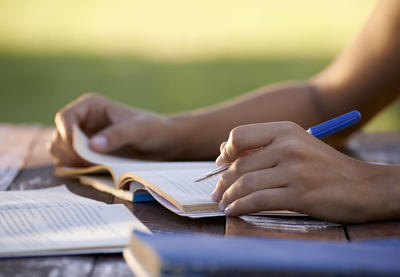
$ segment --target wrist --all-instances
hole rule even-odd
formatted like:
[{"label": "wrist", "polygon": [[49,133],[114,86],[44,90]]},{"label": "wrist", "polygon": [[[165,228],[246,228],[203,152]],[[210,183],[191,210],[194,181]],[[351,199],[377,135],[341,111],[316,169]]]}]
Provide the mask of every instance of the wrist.
[{"label": "wrist", "polygon": [[367,197],[372,201],[367,201],[369,206],[367,207],[368,221],[399,219],[400,217],[400,166],[396,166],[372,164],[367,164],[365,177],[366,175],[367,177],[365,181],[368,188],[366,197]]},{"label": "wrist", "polygon": [[173,159],[180,160],[195,160],[196,158],[193,151],[197,147],[193,144],[195,144],[195,136],[196,122],[192,115],[188,113],[181,113],[167,116],[170,126],[170,139],[172,146],[175,150]]},{"label": "wrist", "polygon": [[171,115],[167,117],[171,123],[172,136],[171,140],[174,142],[176,153],[175,159],[182,160],[207,160],[215,158],[217,154],[219,141],[215,142],[214,136],[215,134],[206,127],[209,126],[207,119],[195,112],[189,113],[183,113]]}]

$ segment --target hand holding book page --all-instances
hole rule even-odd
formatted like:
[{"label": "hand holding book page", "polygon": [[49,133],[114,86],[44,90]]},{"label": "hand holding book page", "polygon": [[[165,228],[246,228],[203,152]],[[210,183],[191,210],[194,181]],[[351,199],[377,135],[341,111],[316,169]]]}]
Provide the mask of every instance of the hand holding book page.
[{"label": "hand holding book page", "polygon": [[0,192],[0,257],[36,256],[41,255],[55,255],[122,252],[123,247],[127,244],[132,229],[139,230],[149,233],[150,231],[122,204],[110,205],[73,194],[64,186],[37,190]]}]

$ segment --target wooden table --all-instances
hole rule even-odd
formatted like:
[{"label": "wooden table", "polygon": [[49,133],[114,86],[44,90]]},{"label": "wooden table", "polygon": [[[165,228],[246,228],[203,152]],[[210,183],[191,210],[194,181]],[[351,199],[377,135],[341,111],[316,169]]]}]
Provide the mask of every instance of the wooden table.
[{"label": "wooden table", "polygon": [[[108,194],[100,192],[78,183],[73,179],[57,178],[53,175],[54,168],[50,157],[46,150],[46,142],[50,139],[53,129],[39,126],[28,126],[0,125],[0,172],[3,178],[0,179],[0,187],[10,182],[9,190],[34,189],[65,184],[74,193],[108,203],[123,203],[147,226],[154,232],[197,232],[213,234],[242,235],[257,235],[274,237],[340,240],[354,240],[390,237],[400,237],[400,221],[395,221],[332,227],[319,230],[301,231],[285,231],[256,226],[239,218],[217,218],[191,219],[180,217],[170,212],[156,203],[137,203],[125,202]],[[48,276],[133,276],[120,254],[110,254],[108,255],[92,255],[5,259],[0,260],[0,276]],[[353,137],[349,144],[351,154],[363,160],[400,164],[400,134],[360,134]],[[9,164],[9,168],[4,168]]]}]

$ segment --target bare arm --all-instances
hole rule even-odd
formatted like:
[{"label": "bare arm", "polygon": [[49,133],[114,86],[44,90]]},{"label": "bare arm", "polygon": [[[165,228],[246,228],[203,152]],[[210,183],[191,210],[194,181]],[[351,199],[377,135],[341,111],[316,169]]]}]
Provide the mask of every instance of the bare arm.
[{"label": "bare arm", "polygon": [[329,142],[336,145],[340,143],[349,133],[366,122],[378,112],[395,100],[400,89],[400,1],[394,0],[381,0],[362,29],[356,37],[349,45],[329,66],[306,83],[295,83],[267,86],[247,95],[217,106],[189,113],[173,116],[182,126],[184,137],[191,139],[182,150],[189,158],[207,158],[215,156],[219,144],[227,138],[230,130],[239,125],[262,122],[281,121],[292,121],[305,128],[357,108],[363,115],[362,123],[349,130],[331,138]]},{"label": "bare arm", "polygon": [[[220,143],[227,139],[230,131],[236,126],[253,123],[280,121],[292,121],[305,128],[309,127],[338,115],[357,108],[363,115],[362,123],[364,123],[382,109],[396,99],[400,88],[400,0],[381,0],[361,31],[343,52],[324,70],[306,82],[286,83],[264,87],[246,95],[218,105],[200,110],[168,116],[164,116],[127,107],[97,95],[85,95],[59,111],[56,117],[57,132],[49,148],[55,158],[55,162],[60,165],[72,165],[81,163],[74,153],[71,141],[71,125],[77,124],[92,137],[91,146],[95,151],[108,153],[128,145],[132,157],[147,159],[180,160],[214,159],[217,155]],[[338,145],[354,128],[334,136],[330,137],[329,144]],[[363,125],[357,124],[356,129]]]}]

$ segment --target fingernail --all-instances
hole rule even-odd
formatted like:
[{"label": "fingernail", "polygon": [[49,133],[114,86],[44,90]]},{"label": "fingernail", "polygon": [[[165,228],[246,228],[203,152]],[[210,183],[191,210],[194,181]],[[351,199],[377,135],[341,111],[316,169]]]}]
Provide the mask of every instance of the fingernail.
[{"label": "fingernail", "polygon": [[97,135],[92,138],[91,139],[90,141],[92,145],[96,150],[100,150],[100,151],[108,149],[107,148],[108,142],[106,137],[102,135]]},{"label": "fingernail", "polygon": [[220,156],[222,155],[218,156],[215,162],[217,166],[223,165],[222,164],[222,156]]},{"label": "fingernail", "polygon": [[218,193],[216,189],[211,193],[211,194],[212,201],[213,199],[216,203],[218,199]]},{"label": "fingernail", "polygon": [[224,203],[223,205],[222,200],[218,205],[219,210],[222,212],[224,212],[225,208]]},{"label": "fingernail", "polygon": [[230,204],[231,205],[227,205],[229,206],[225,208],[224,212],[226,215],[230,215],[232,212],[232,205]]}]

